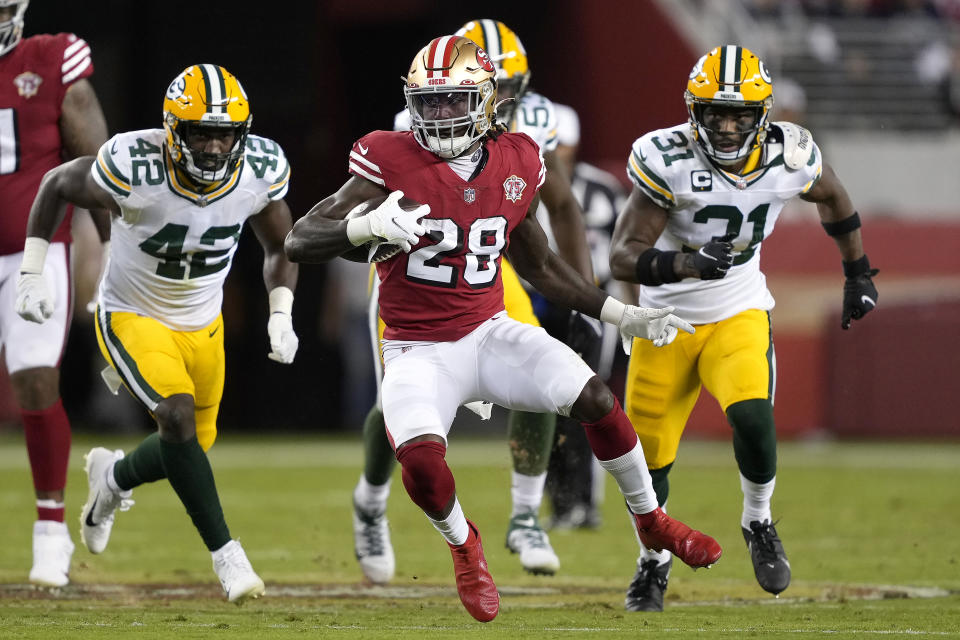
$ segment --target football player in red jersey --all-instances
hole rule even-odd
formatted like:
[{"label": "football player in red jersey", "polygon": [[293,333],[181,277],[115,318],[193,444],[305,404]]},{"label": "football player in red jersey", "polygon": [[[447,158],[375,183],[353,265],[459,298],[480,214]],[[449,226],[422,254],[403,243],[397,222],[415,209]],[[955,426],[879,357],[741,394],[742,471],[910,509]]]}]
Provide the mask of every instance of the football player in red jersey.
[{"label": "football player in red jersey", "polygon": [[[412,132],[373,131],[353,144],[348,167],[353,177],[296,223],[284,246],[290,259],[301,262],[325,262],[371,242],[397,243],[404,251],[377,265],[380,280],[380,314],[387,326],[382,348],[385,367],[382,396],[386,427],[402,469],[402,480],[407,492],[450,546],[460,600],[475,620],[490,621],[499,613],[499,595],[486,565],[477,526],[466,518],[456,495],[453,476],[445,461],[447,435],[459,405],[482,399],[510,408],[574,416],[583,423],[593,449],[605,469],[613,475],[635,516],[638,535],[657,547],[675,550],[694,568],[717,562],[722,552],[715,540],[667,517],[657,506],[640,442],[611,391],[568,346],[548,336],[543,329],[512,320],[505,315],[499,260],[507,252],[518,273],[552,300],[619,326],[623,332],[666,344],[691,326],[665,309],[644,309],[622,304],[587,281],[548,248],[547,240],[536,219],[537,193],[546,173],[537,145],[525,134],[505,133],[496,123],[496,73],[486,53],[471,40],[454,35],[434,39],[416,55],[406,78],[405,94],[413,122]],[[369,213],[344,220],[358,204],[389,193],[391,197]],[[397,206],[401,193],[425,205],[408,212]]]},{"label": "football player in red jersey", "polygon": [[28,579],[40,586],[59,587],[67,584],[70,561],[74,547],[64,521],[64,495],[71,438],[69,422],[59,396],[59,370],[73,306],[73,285],[70,267],[70,212],[52,239],[44,270],[55,301],[52,317],[42,325],[23,320],[14,310],[15,290],[24,245],[27,216],[43,175],[66,159],[94,153],[107,138],[107,125],[94,91],[87,78],[94,72],[88,43],[73,34],[38,35],[21,39],[27,0],[0,0],[0,191],[3,195],[3,214],[0,218],[0,334],[16,400],[20,408],[37,501],[38,518],[33,530],[33,565]]}]

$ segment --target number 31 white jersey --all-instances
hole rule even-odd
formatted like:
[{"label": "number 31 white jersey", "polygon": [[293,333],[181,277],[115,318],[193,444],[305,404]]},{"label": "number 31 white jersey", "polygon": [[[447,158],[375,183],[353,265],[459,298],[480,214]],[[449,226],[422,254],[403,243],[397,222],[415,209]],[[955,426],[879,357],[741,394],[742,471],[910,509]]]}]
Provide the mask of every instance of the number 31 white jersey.
[{"label": "number 31 white jersey", "polygon": [[205,328],[221,311],[223,288],[246,219],[262,210],[271,201],[285,197],[291,170],[281,147],[270,139],[249,135],[244,160],[236,171],[218,188],[201,196],[188,188],[164,152],[165,132],[161,128],[117,134],[102,146],[91,169],[92,177],[120,205],[121,215],[112,218],[110,255],[99,293],[99,303],[108,311],[132,312],[152,317],[172,329],[184,332]]},{"label": "number 31 white jersey", "polygon": [[659,250],[696,251],[708,241],[735,232],[733,265],[722,280],[687,279],[654,287],[641,286],[639,304],[646,307],[675,306],[674,313],[694,324],[717,322],[747,309],[771,310],[775,304],[760,268],[761,242],[771,233],[785,203],[794,196],[805,193],[816,183],[822,173],[822,158],[818,147],[811,142],[811,152],[806,163],[795,171],[784,164],[782,133],[775,122],[765,143],[760,161],[755,169],[742,176],[723,171],[709,161],[691,135],[689,125],[685,124],[648,133],[634,142],[627,166],[629,179],[657,204],[668,212],[667,226],[655,245]]}]

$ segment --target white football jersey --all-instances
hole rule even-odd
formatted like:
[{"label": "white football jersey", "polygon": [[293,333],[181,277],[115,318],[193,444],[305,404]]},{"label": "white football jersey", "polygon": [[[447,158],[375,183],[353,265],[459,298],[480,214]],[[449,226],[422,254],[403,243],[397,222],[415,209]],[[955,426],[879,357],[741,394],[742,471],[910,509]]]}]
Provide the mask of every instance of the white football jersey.
[{"label": "white football jersey", "polygon": [[806,163],[797,170],[790,169],[784,164],[782,135],[776,122],[772,124],[757,168],[742,176],[723,171],[709,161],[693,138],[688,123],[648,133],[634,142],[627,166],[629,180],[669,213],[666,227],[654,246],[661,250],[696,251],[708,241],[735,232],[733,265],[722,280],[687,279],[654,287],[641,286],[640,305],[647,307],[675,306],[674,313],[694,324],[717,322],[747,309],[771,310],[775,304],[760,268],[761,242],[771,233],[785,203],[793,197],[808,192],[822,174],[822,158],[819,148],[811,142],[811,152]]},{"label": "white football jersey", "polygon": [[[558,120],[556,111],[552,102],[538,93],[527,91],[522,97],[515,111],[513,120],[510,125],[509,130],[515,132],[524,133],[533,139],[540,148],[542,154],[556,149],[558,142]],[[411,129],[412,120],[408,110],[404,109],[396,114],[394,118],[394,131],[406,131]]]},{"label": "white football jersey", "polygon": [[217,189],[203,196],[191,191],[175,171],[165,150],[165,132],[161,128],[117,134],[103,145],[91,170],[94,180],[118,202],[122,215],[112,217],[110,254],[99,292],[99,302],[106,310],[132,312],[152,317],[174,330],[189,331],[204,328],[220,314],[224,283],[235,253],[245,219],[261,211],[271,201],[285,197],[291,169],[280,146],[272,140],[251,135],[247,139],[244,160],[236,171]]}]

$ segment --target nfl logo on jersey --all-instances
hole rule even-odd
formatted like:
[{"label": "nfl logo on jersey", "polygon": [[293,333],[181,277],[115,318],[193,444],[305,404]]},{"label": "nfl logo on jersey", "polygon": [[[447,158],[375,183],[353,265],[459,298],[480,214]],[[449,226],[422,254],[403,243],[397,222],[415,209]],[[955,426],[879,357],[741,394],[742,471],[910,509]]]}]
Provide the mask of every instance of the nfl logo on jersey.
[{"label": "nfl logo on jersey", "polygon": [[465,203],[469,204],[474,202],[476,198],[476,190],[473,188],[465,188],[463,194],[463,198]]},{"label": "nfl logo on jersey", "polygon": [[526,186],[526,182],[520,177],[512,174],[503,184],[505,191],[505,197],[509,200],[514,203],[521,199],[523,191]]}]

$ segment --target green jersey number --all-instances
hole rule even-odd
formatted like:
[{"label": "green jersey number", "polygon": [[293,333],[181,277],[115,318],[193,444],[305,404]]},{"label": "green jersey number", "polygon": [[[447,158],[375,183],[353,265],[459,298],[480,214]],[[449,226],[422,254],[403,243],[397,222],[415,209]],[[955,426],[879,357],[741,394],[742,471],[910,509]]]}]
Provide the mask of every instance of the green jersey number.
[{"label": "green jersey number", "polygon": [[197,278],[215,273],[229,266],[229,252],[239,239],[241,228],[240,224],[228,226],[213,226],[203,233],[200,240],[201,245],[214,246],[218,240],[231,240],[230,246],[226,249],[196,251],[189,254],[182,251],[189,226],[169,223],[138,246],[145,252],[160,261],[156,269],[156,275],[166,278],[177,280]]},{"label": "green jersey number", "polygon": [[[277,156],[279,156],[279,145],[274,141],[261,138],[248,138],[246,142],[246,150],[251,153],[246,154],[246,159],[258,179],[263,179],[268,169],[272,170],[276,170],[278,165]],[[258,151],[260,155],[256,155]]]},{"label": "green jersey number", "polygon": [[692,149],[688,148],[684,151],[678,151],[671,153],[666,153],[672,150],[684,147],[688,147],[689,142],[686,136],[680,131],[674,131],[666,141],[662,141],[658,136],[652,137],[652,142],[662,154],[662,158],[665,166],[669,167],[674,161],[693,158],[694,153]]},{"label": "green jersey number", "polygon": [[[770,203],[758,205],[746,216],[736,207],[728,205],[713,205],[707,206],[695,213],[693,219],[694,223],[705,224],[711,220],[719,219],[727,221],[726,233],[739,235],[745,219],[753,225],[751,241],[749,245],[734,258],[733,265],[740,265],[745,263],[753,257],[756,248],[763,240],[767,215]],[[694,251],[694,249],[684,246],[684,251]]]}]

